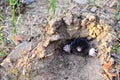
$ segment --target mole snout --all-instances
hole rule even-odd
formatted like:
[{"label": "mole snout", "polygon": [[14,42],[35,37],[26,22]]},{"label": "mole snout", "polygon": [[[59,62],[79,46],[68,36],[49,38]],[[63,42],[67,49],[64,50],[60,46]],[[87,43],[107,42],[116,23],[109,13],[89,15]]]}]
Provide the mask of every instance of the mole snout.
[{"label": "mole snout", "polygon": [[78,46],[77,49],[78,52],[82,52],[80,51],[82,50],[80,46]]}]

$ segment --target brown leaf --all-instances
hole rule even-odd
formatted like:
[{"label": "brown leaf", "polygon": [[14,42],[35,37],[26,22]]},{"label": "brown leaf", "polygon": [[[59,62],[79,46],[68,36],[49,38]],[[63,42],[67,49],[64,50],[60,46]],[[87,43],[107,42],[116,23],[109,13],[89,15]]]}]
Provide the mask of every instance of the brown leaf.
[{"label": "brown leaf", "polygon": [[8,38],[15,42],[16,45],[22,42],[23,41],[22,36],[18,35],[11,35],[7,37],[10,37]]},{"label": "brown leaf", "polygon": [[113,61],[110,61],[108,62],[103,65],[103,69],[110,80],[112,80],[112,76],[113,77],[118,75],[115,73],[110,73],[109,71],[112,65],[113,65]]}]

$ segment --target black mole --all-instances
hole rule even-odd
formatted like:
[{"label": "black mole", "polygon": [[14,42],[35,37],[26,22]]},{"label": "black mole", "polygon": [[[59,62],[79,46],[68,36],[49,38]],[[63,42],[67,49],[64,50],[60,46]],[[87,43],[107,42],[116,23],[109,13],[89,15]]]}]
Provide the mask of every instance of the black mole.
[{"label": "black mole", "polygon": [[74,40],[69,44],[65,45],[63,49],[64,49],[64,51],[75,54],[75,55],[79,55],[84,57],[90,55],[91,56],[95,56],[96,54],[96,50],[93,48],[91,48],[90,44],[89,44],[87,39],[82,38],[78,38]]},{"label": "black mole", "polygon": [[81,56],[85,56],[88,55],[89,50],[90,46],[90,44],[88,43],[86,39],[78,38],[77,40],[76,38],[73,42],[72,41],[70,45],[71,51],[70,52]]}]

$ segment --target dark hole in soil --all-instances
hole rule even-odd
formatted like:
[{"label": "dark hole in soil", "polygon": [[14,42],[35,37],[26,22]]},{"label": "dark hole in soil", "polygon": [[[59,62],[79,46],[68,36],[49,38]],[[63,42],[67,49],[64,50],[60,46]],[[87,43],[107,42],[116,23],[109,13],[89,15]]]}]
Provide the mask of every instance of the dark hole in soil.
[{"label": "dark hole in soil", "polygon": [[[64,39],[56,41],[54,41],[50,42],[48,46],[46,48],[46,55],[48,55],[52,53],[53,55],[56,54],[56,51],[60,52],[57,54],[62,54],[62,55],[66,54],[69,55],[73,55],[73,54],[65,52],[63,49],[64,46],[68,44],[69,44],[76,39],[78,38],[72,38],[73,39],[65,39],[67,40]],[[94,39],[87,39],[87,37],[79,37],[79,38],[84,39],[87,41],[88,41],[89,45],[90,43],[90,46],[97,48],[94,46],[96,46],[92,41],[96,40]]]}]

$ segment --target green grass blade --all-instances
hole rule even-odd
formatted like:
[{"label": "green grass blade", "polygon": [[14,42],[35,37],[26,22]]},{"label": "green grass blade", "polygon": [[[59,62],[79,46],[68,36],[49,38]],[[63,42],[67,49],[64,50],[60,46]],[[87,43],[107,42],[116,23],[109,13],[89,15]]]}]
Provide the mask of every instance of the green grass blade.
[{"label": "green grass blade", "polygon": [[120,18],[119,7],[120,3],[118,2],[117,2],[115,15],[115,20],[118,20]]},{"label": "green grass blade", "polygon": [[13,32],[15,34],[16,34],[16,30],[15,21],[15,5],[18,1],[19,0],[14,1],[16,0],[9,0],[11,7],[12,20]]},{"label": "green grass blade", "polygon": [[0,52],[0,57],[4,57],[8,54],[4,52]]},{"label": "green grass blade", "polygon": [[118,47],[117,50],[118,54],[120,54],[120,47]]},{"label": "green grass blade", "polygon": [[10,5],[14,5],[15,1],[13,0],[9,0],[10,4]]},{"label": "green grass blade", "polygon": [[50,7],[48,9],[48,13],[51,8],[52,10],[52,18],[55,14],[56,10],[56,0],[51,0]]}]

